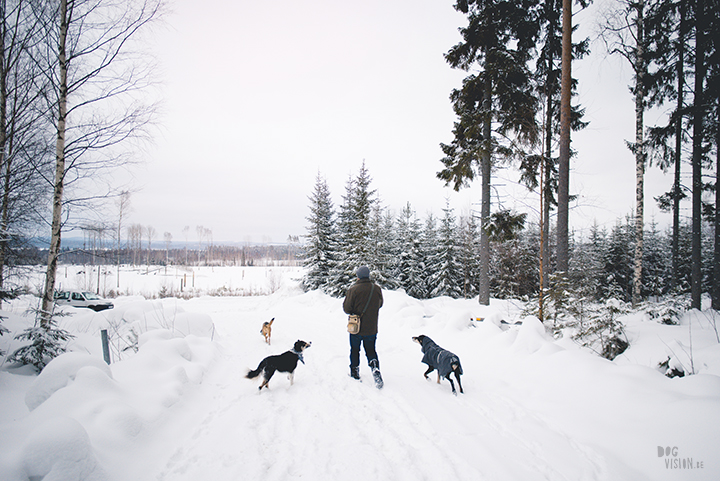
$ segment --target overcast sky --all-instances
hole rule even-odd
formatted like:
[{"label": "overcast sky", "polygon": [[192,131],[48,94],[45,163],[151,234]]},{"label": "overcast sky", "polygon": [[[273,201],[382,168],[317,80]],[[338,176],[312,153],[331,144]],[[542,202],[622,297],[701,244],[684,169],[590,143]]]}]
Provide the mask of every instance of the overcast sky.
[{"label": "overcast sky", "polygon": [[[450,69],[442,55],[461,39],[458,32],[466,18],[454,11],[452,0],[364,0],[360,2],[333,0],[276,0],[271,2],[240,0],[174,0],[165,27],[158,29],[155,50],[163,76],[164,110],[155,142],[147,151],[147,162],[136,170],[130,222],[154,227],[160,239],[168,231],[176,241],[184,241],[183,227],[189,226],[189,240],[196,240],[198,224],[212,231],[213,241],[285,241],[289,235],[306,234],[309,201],[318,173],[326,179],[337,208],[349,177],[356,176],[364,160],[383,205],[398,213],[408,201],[423,220],[429,211],[440,216],[448,198],[457,215],[467,214],[480,197],[480,181],[456,194],[434,176],[442,168],[440,142],[451,142],[454,117],[448,96],[467,74]],[[571,168],[571,192],[581,196],[570,216],[571,225],[581,232],[594,222],[611,227],[616,220],[633,211],[635,163],[624,142],[634,137],[634,108],[627,86],[631,70],[618,59],[607,59],[596,44],[597,55],[574,64],[574,74],[580,78],[580,101],[586,108],[589,128],[572,136],[578,155]],[[517,176],[508,170],[496,172],[493,205],[531,213],[530,220],[536,220],[537,198],[515,185]],[[651,168],[646,179],[646,216],[666,225],[668,216],[659,214],[652,197],[668,190],[672,179]]]}]

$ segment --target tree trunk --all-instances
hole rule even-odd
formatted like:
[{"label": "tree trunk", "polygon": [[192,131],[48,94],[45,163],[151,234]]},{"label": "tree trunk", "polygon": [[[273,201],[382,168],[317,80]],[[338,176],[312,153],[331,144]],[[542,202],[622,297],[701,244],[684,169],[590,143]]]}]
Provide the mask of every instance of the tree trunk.
[{"label": "tree trunk", "polygon": [[701,238],[702,216],[702,153],[704,102],[703,90],[704,86],[704,28],[703,23],[704,9],[703,0],[697,0],[696,25],[696,47],[694,93],[693,130],[692,184],[692,248],[691,261],[692,265],[691,280],[691,307],[695,309],[701,309],[702,276],[701,265]]},{"label": "tree trunk", "polygon": [[483,129],[483,135],[485,146],[482,156],[481,163],[482,186],[481,199],[481,223],[480,256],[479,295],[479,303],[482,305],[489,305],[490,294],[489,277],[489,237],[487,232],[487,228],[490,216],[491,183],[490,179],[491,171],[491,129],[492,85],[489,79],[489,74],[486,72],[487,77],[485,81],[485,91],[483,101],[483,108],[485,115]]},{"label": "tree trunk", "polygon": [[[1,2],[0,21],[2,23],[0,26],[0,165],[2,166],[3,184],[3,191],[0,224],[0,290],[2,290],[4,283],[5,265],[8,240],[8,218],[10,171],[10,159],[5,155],[6,151],[7,131],[7,68],[5,44],[5,20],[6,10],[4,0]],[[0,298],[0,308],[2,304],[2,300]]]},{"label": "tree trunk", "polygon": [[66,42],[68,30],[68,21],[67,0],[60,0],[60,7],[59,12],[60,26],[58,48],[59,87],[56,151],[56,163],[52,209],[51,239],[48,257],[48,261],[41,310],[41,326],[47,327],[51,319],[54,296],[54,292],[58,261],[61,243],[62,214],[65,168],[65,135],[67,108],[67,96],[68,90],[67,79]]},{"label": "tree trunk", "polygon": [[[541,286],[544,291],[549,285],[548,280],[550,252],[549,244],[550,226],[550,214],[552,195],[551,179],[552,171],[552,161],[553,121],[554,114],[553,109],[553,96],[550,92],[553,90],[548,87],[547,98],[546,133],[545,157],[543,161],[545,164],[541,173],[542,184],[541,191],[541,195],[543,199],[541,210],[542,222],[542,236],[541,249],[542,263],[544,275],[541,281]],[[552,72],[554,68],[554,63],[551,59],[549,71]]]},{"label": "tree trunk", "polygon": [[644,108],[645,98],[644,78],[646,68],[644,46],[644,1],[640,0],[636,5],[636,47],[634,68],[635,72],[635,100],[636,128],[634,149],[636,164],[636,201],[635,234],[636,241],[635,248],[632,304],[635,308],[640,303],[642,292],[642,275],[644,220],[644,176],[645,162],[644,127]]},{"label": "tree trunk", "polygon": [[571,65],[572,55],[571,51],[572,19],[572,0],[563,0],[563,12],[561,78],[560,135],[558,176],[558,205],[557,228],[557,270],[567,275],[569,268],[569,176],[571,105]]},{"label": "tree trunk", "polygon": [[[712,300],[712,308],[715,310],[720,310],[720,188],[717,187],[720,186],[720,123],[716,123],[716,183],[715,195],[714,240],[713,269]],[[720,106],[720,99],[717,99],[718,104]]]},{"label": "tree trunk", "polygon": [[549,223],[550,201],[551,192],[550,185],[550,177],[552,157],[552,133],[553,105],[550,85],[553,68],[553,63],[550,59],[548,71],[550,72],[546,82],[546,106],[545,129],[545,152],[541,160],[540,169],[540,235],[539,284],[539,305],[538,316],[542,323],[545,319],[544,308],[544,297],[545,291],[548,286],[549,242]]},{"label": "tree trunk", "polygon": [[675,144],[674,161],[675,165],[673,189],[673,216],[672,239],[672,249],[671,253],[672,261],[671,288],[676,288],[679,284],[679,245],[680,217],[681,185],[682,137],[683,133],[684,84],[684,46],[685,40],[684,36],[685,28],[685,3],[681,1],[680,8],[680,14],[677,52],[678,50],[677,69],[677,90],[678,94],[676,122],[675,129]]}]

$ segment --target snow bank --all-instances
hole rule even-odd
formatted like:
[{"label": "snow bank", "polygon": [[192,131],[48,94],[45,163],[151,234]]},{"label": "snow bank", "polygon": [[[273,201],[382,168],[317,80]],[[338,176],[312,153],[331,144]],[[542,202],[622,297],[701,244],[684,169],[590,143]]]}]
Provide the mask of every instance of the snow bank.
[{"label": "snow bank", "polygon": [[89,436],[81,424],[69,417],[58,416],[35,428],[29,435],[23,446],[22,465],[28,480],[41,479],[45,481],[64,481],[68,480],[89,481],[103,481],[110,478],[99,464],[94,452]]},{"label": "snow bank", "polygon": [[[78,310],[65,320],[78,336],[70,345],[75,351],[55,359],[40,376],[6,367],[0,370],[0,480],[17,481],[35,479],[110,479],[114,481],[289,480],[301,478],[329,481],[371,479],[388,481],[444,478],[471,481],[488,478],[498,481],[565,479],[639,481],[720,480],[720,436],[720,350],[714,325],[705,313],[689,312],[678,326],[662,325],[635,314],[623,318],[632,347],[613,361],[603,359],[567,338],[555,340],[537,319],[522,317],[519,302],[491,300],[491,306],[479,306],[476,300],[434,299],[420,302],[400,292],[385,292],[385,304],[380,313],[378,350],[386,388],[375,390],[363,359],[360,384],[348,377],[348,336],[341,301],[317,292],[301,293],[289,282],[272,295],[237,298],[198,297],[190,300],[117,298],[116,309],[100,313]],[[424,333],[462,359],[464,394],[452,397],[447,381],[424,380],[421,349],[410,337]],[[288,350],[297,338],[313,342],[295,376],[294,386],[279,372],[273,377],[270,388],[258,393],[257,383],[243,378],[244,372],[267,356]],[[105,326],[133,339],[131,348],[109,367],[102,362],[97,330]],[[677,365],[694,366],[696,375],[670,379],[656,365],[674,352]],[[262,322],[274,317],[272,345],[266,344],[259,332]],[[21,316],[11,314],[6,325],[17,333]]]},{"label": "snow bank", "polygon": [[[142,329],[147,329],[139,338],[138,352],[126,360],[108,366],[99,355],[85,352],[68,352],[51,361],[26,389],[25,402],[30,413],[0,425],[0,479],[7,481],[36,479],[51,480],[109,480],[108,472],[123,472],[126,461],[117,460],[117,453],[128,452],[143,433],[147,436],[168,413],[169,408],[179,403],[199,386],[217,354],[216,347],[207,337],[212,323],[207,315],[182,313],[172,329],[151,329],[149,321]],[[103,318],[134,318],[151,319],[167,309],[154,303],[130,301],[111,316]],[[84,316],[93,320],[82,325],[100,325],[94,312]],[[183,327],[189,332],[199,332],[204,336],[190,335],[181,337]]]},{"label": "snow bank", "polygon": [[112,375],[109,367],[103,360],[85,353],[75,352],[66,353],[51,361],[38,376],[28,390],[25,397],[25,401],[30,411],[34,410],[54,393],[58,390],[67,386],[71,381],[75,380],[76,376],[81,369],[97,369],[111,379]]}]

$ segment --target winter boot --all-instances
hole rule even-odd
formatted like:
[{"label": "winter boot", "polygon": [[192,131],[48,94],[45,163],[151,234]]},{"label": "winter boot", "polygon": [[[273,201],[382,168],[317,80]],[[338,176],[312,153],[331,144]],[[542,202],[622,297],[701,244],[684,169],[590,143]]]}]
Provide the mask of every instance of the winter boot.
[{"label": "winter boot", "polygon": [[359,369],[359,367],[351,367],[350,370],[350,377],[357,380],[360,380]]},{"label": "winter boot", "polygon": [[373,377],[375,384],[378,389],[383,389],[384,384],[379,368],[379,363],[377,359],[374,359],[369,362],[371,368]]}]

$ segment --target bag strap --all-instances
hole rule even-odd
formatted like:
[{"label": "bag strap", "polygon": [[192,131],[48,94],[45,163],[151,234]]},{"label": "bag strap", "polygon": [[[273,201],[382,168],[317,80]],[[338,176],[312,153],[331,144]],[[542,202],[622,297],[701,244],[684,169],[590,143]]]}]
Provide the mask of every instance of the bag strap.
[{"label": "bag strap", "polygon": [[374,283],[371,284],[371,290],[368,299],[364,308],[360,316],[362,319],[362,317],[366,311],[369,305],[370,300],[371,300],[374,288]]}]

